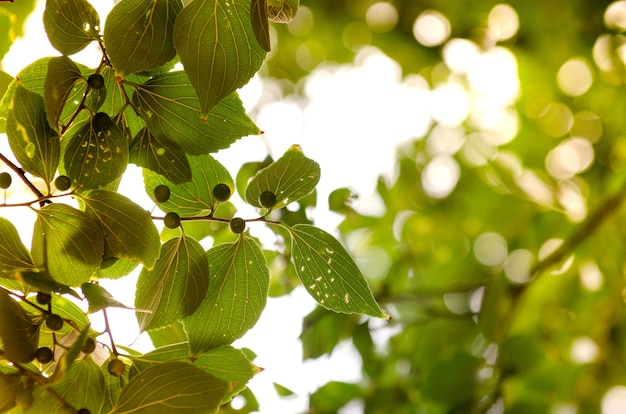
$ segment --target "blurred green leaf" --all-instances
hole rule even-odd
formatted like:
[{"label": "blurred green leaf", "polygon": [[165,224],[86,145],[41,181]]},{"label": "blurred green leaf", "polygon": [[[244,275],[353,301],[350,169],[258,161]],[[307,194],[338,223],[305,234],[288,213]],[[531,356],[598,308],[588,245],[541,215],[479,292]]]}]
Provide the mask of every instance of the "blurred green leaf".
[{"label": "blurred green leaf", "polygon": [[325,384],[313,393],[310,400],[310,412],[318,414],[329,414],[338,412],[340,409],[350,401],[359,397],[362,392],[361,387],[357,384],[353,384],[335,381],[332,381]]},{"label": "blurred green leaf", "polygon": [[39,324],[34,323],[26,314],[22,308],[4,289],[0,289],[0,339],[2,342],[3,355],[10,361],[17,363],[28,363],[34,358],[35,350],[37,349],[39,337]]}]

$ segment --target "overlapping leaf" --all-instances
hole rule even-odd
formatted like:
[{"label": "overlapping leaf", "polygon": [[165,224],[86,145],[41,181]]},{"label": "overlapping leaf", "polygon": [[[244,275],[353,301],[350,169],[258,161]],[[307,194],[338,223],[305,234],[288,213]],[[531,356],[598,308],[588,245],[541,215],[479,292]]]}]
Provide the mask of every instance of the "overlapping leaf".
[{"label": "overlapping leaf", "polygon": [[268,11],[267,0],[251,0],[251,22],[255,36],[260,46],[267,52],[271,52],[270,34],[269,30]]},{"label": "overlapping leaf", "polygon": [[107,248],[114,257],[139,261],[149,268],[153,267],[159,255],[160,241],[158,232],[148,212],[144,209],[126,197],[118,193],[104,190],[94,190],[81,197],[85,204],[87,214],[93,218],[100,226],[106,239]]},{"label": "overlapping leaf", "polygon": [[28,363],[32,361],[35,352],[38,346],[39,332],[39,326],[28,317],[23,309],[14,299],[10,297],[6,290],[0,288],[0,337],[2,344],[3,356],[9,360],[18,363]]},{"label": "overlapping leaf", "polygon": [[389,315],[384,314],[376,302],[366,280],[349,254],[345,249],[333,236],[314,226],[303,224],[298,224],[289,229],[292,239],[292,259],[298,276],[309,293],[320,305],[335,312],[348,313],[361,313],[377,317],[389,319]]},{"label": "overlapping leaf", "polygon": [[227,169],[210,155],[188,156],[192,176],[191,180],[182,184],[176,185],[170,182],[160,175],[146,169],[143,170],[144,179],[147,193],[153,198],[154,187],[161,184],[166,185],[170,188],[171,194],[169,200],[163,203],[159,203],[159,207],[164,211],[175,211],[182,216],[200,216],[208,214],[213,211],[216,201],[213,196],[212,191],[213,187],[219,183],[223,183],[234,189],[234,182]]},{"label": "overlapping leaf", "polygon": [[37,94],[18,84],[7,115],[7,133],[12,151],[24,170],[36,176],[41,177],[48,183],[53,179],[59,162],[60,154],[60,143],[58,135],[49,127],[46,117],[43,98]]},{"label": "overlapping leaf", "polygon": [[44,85],[44,96],[45,110],[48,123],[53,129],[57,130],[59,118],[61,117],[67,99],[70,95],[77,80],[81,78],[81,72],[77,65],[70,59],[66,56],[52,57],[48,64],[48,68]]},{"label": "overlapping leaf", "polygon": [[0,274],[5,273],[10,273],[17,270],[28,269],[33,267],[32,261],[28,251],[22,242],[16,229],[10,221],[4,218],[0,217]]},{"label": "overlapping leaf", "polygon": [[263,252],[255,240],[243,236],[233,243],[224,243],[210,249],[207,254],[210,266],[211,280],[206,297],[196,312],[184,321],[189,340],[191,354],[195,356],[210,349],[230,343],[239,338],[257,322],[266,303],[269,286],[269,272]]},{"label": "overlapping leaf", "polygon": [[155,172],[163,176],[169,181],[175,184],[180,184],[191,180],[192,174],[189,162],[183,150],[177,145],[164,138],[158,138],[150,133],[147,128],[143,128],[135,137],[130,147],[130,162]]},{"label": "overlapping leaf", "polygon": [[137,312],[140,329],[145,330],[163,327],[192,314],[198,307],[204,298],[209,284],[209,266],[204,251],[198,242],[182,234],[180,238],[168,240],[161,248],[161,254],[152,270],[143,269],[138,279],[135,306],[139,309],[151,311],[151,313],[143,312]]},{"label": "overlapping leaf", "polygon": [[54,280],[69,286],[77,286],[88,281],[100,265],[104,249],[104,242],[102,232],[96,223],[85,213],[63,204],[50,204],[36,211],[38,215],[34,228],[32,246],[32,254],[35,265],[47,269]]},{"label": "overlapping leaf", "polygon": [[142,113],[149,130],[154,136],[167,138],[178,145],[188,154],[204,154],[226,148],[242,136],[257,134],[261,132],[246,114],[240,99],[236,93],[232,92],[206,114],[204,123],[200,118],[200,104],[195,91],[191,85],[186,73],[178,71],[157,76],[137,87],[132,100]]},{"label": "overlapping leaf", "polygon": [[88,311],[90,314],[109,307],[114,307],[129,308],[115,299],[108,291],[98,284],[90,283],[84,283],[80,286],[82,291],[89,304]]},{"label": "overlapping leaf", "polygon": [[174,44],[191,82],[199,98],[202,118],[206,120],[214,106],[221,100],[248,82],[251,77],[260,69],[266,54],[257,41],[251,24],[251,0],[194,0],[179,14],[174,27]]},{"label": "overlapping leaf", "polygon": [[299,146],[294,145],[278,160],[257,173],[249,182],[245,192],[245,197],[247,202],[257,207],[262,207],[259,201],[259,196],[265,191],[272,191],[276,196],[277,201],[274,208],[280,208],[309,194],[315,187],[319,181],[320,177],[320,169],[318,164],[314,161],[304,156]]},{"label": "overlapping leaf", "polygon": [[146,414],[162,414],[166,412],[183,412],[191,414],[200,414],[215,413],[225,395],[231,391],[232,385],[214,377],[193,365],[182,362],[168,362],[150,367],[133,377],[121,392],[119,399],[110,414],[117,414],[139,412]]},{"label": "overlapping leaf", "polygon": [[150,70],[156,68],[174,58],[176,52],[173,45],[172,36],[175,18],[183,7],[181,0],[125,0],[116,4],[107,17],[104,30],[104,40],[109,58],[117,74],[121,76],[134,72]]},{"label": "overlapping leaf", "polygon": [[268,14],[269,19],[274,22],[279,23],[289,23],[295,17],[297,10],[299,6],[299,0],[267,0]]},{"label": "overlapping leaf", "polygon": [[92,41],[98,39],[100,22],[98,14],[90,3],[85,0],[47,0],[43,17],[44,25],[48,38],[55,49],[65,55],[72,55],[82,50]]}]

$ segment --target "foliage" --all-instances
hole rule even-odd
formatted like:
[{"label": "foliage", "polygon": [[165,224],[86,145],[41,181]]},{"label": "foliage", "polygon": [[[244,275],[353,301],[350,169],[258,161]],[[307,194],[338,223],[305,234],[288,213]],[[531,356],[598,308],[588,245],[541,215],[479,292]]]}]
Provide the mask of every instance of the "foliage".
[{"label": "foliage", "polygon": [[[236,91],[260,69],[269,49],[269,20],[285,23],[294,18],[298,1],[228,0],[125,0],[118,2],[104,21],[87,0],[47,0],[43,22],[49,41],[63,55],[40,59],[27,66],[7,86],[0,104],[0,115],[12,154],[0,154],[4,200],[1,209],[26,209],[36,214],[30,250],[22,243],[14,222],[0,217],[0,412],[70,412],[91,413],[218,412],[260,371],[247,354],[230,346],[256,323],[266,303],[270,285],[268,258],[291,260],[298,275],[316,301],[329,310],[388,318],[379,308],[362,273],[340,242],[302,217],[286,214],[283,208],[297,201],[310,206],[321,168],[295,144],[278,160],[244,165],[234,181],[229,171],[211,155],[245,136],[262,133],[245,112]],[[140,265],[134,308],[140,329],[153,335],[156,349],[144,355],[115,345],[107,316],[108,307],[126,307],[99,284],[99,279],[124,277]],[[146,192],[164,214],[149,212],[117,190],[129,163],[142,167]],[[278,245],[274,252],[265,250],[247,228],[256,225],[267,226],[292,246]],[[94,69],[74,62],[71,56],[95,42],[102,52],[101,63]],[[227,200],[236,190],[260,215],[249,218],[238,217],[236,207]],[[102,312],[106,324],[104,332],[93,331],[87,315]],[[16,183],[23,183],[30,200],[14,201]],[[166,228],[160,235],[155,222],[162,221]],[[201,240],[214,245],[205,251]]]}]

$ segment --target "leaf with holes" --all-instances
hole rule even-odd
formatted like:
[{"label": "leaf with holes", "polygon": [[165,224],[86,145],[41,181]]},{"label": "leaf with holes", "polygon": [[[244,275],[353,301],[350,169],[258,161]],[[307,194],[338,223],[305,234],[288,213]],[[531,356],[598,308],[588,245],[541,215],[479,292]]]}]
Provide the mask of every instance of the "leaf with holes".
[{"label": "leaf with holes", "polygon": [[98,39],[100,22],[98,14],[91,4],[85,0],[47,0],[43,18],[44,26],[50,42],[55,49],[65,55],[72,55],[82,50],[92,41]]},{"label": "leaf with holes", "polygon": [[185,72],[177,71],[156,76],[143,84],[137,86],[132,100],[142,114],[148,128],[153,135],[159,137],[165,137],[180,146],[186,153],[195,155],[213,152],[226,148],[241,137],[260,133],[259,129],[246,114],[241,101],[235,92],[226,97],[207,114],[205,122],[201,122],[200,115],[200,104],[197,96]]},{"label": "leaf with holes", "polygon": [[81,77],[81,73],[79,68],[72,60],[65,56],[51,58],[48,64],[48,68],[44,85],[44,98],[45,108],[48,124],[54,129],[58,131],[58,123],[68,98],[72,92],[74,85]]},{"label": "leaf with holes", "polygon": [[173,44],[172,35],[174,24],[176,17],[183,7],[181,0],[125,0],[116,4],[107,17],[104,29],[104,41],[109,58],[117,74],[121,76],[135,72],[151,70],[158,67],[174,58],[176,54]]},{"label": "leaf with holes", "polygon": [[320,229],[310,225],[300,224],[288,228],[292,238],[292,259],[298,276],[309,293],[320,305],[332,311],[344,313],[361,313],[390,320],[390,316],[382,312],[375,299],[363,275],[352,258],[339,241],[331,235]]},{"label": "leaf with holes", "polygon": [[256,39],[252,25],[250,0],[195,0],[185,7],[176,20],[174,28],[174,44],[191,82],[199,97],[202,119],[207,119],[214,106],[224,98],[247,83],[260,68],[265,58],[266,54]]},{"label": "leaf with holes", "polygon": [[188,160],[183,150],[177,145],[165,138],[158,138],[150,133],[147,128],[143,128],[135,137],[130,146],[130,162],[164,176],[167,180],[175,184],[181,184],[191,180],[192,176],[191,168]]},{"label": "leaf with holes", "polygon": [[197,241],[184,235],[168,241],[161,246],[161,254],[152,270],[143,269],[138,278],[135,304],[136,308],[152,312],[136,312],[141,331],[164,327],[194,313],[204,298],[209,284],[209,267],[205,252]]},{"label": "leaf with holes", "polygon": [[20,270],[29,269],[33,268],[32,260],[28,251],[22,242],[18,233],[14,225],[7,219],[0,217],[0,273],[7,277],[7,273],[11,273]]},{"label": "leaf with holes", "polygon": [[263,252],[255,240],[246,236],[240,236],[236,242],[217,245],[207,252],[210,267],[211,279],[205,299],[194,314],[183,321],[187,332],[192,356],[198,355],[208,350],[225,344],[229,344],[240,337],[256,324],[266,303],[269,287],[269,272]]},{"label": "leaf with holes", "polygon": [[320,168],[318,164],[305,156],[298,145],[294,145],[279,159],[257,173],[249,182],[245,192],[245,198],[248,203],[257,207],[261,208],[262,206],[259,200],[260,195],[265,191],[271,191],[276,197],[276,203],[273,208],[275,209],[280,208],[307,195],[314,190],[320,178]]}]

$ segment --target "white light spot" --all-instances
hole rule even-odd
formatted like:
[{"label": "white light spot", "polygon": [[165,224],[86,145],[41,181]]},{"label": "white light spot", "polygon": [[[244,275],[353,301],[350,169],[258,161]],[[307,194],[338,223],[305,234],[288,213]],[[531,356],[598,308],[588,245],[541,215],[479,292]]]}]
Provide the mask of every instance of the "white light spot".
[{"label": "white light spot", "polygon": [[579,96],[584,94],[591,86],[593,82],[593,77],[590,66],[586,60],[581,58],[572,58],[562,65],[557,74],[557,79],[560,89],[566,94],[570,96]]},{"label": "white light spot", "polygon": [[529,281],[530,277],[530,271],[533,260],[534,259],[532,253],[527,250],[519,249],[510,253],[504,264],[504,272],[507,278],[513,282],[521,284]]},{"label": "white light spot", "polygon": [[438,46],[447,40],[450,35],[451,29],[450,24],[447,18],[439,12],[432,10],[426,10],[420,14],[414,23],[413,28],[413,33],[417,41],[423,45],[429,47]]},{"label": "white light spot", "polygon": [[599,347],[591,338],[587,337],[579,337],[573,341],[570,351],[570,356],[573,362],[580,364],[584,364],[593,362],[599,354]]},{"label": "white light spot", "polygon": [[547,171],[554,177],[558,179],[566,179],[584,171],[590,167],[594,159],[594,149],[590,142],[582,138],[575,137],[564,141],[550,151],[546,157],[545,163]]},{"label": "white light spot", "polygon": [[599,268],[595,262],[591,261],[588,261],[581,264],[579,271],[580,278],[582,286],[589,291],[597,291],[603,286],[604,280],[604,276]]},{"label": "white light spot", "polygon": [[445,198],[453,191],[460,177],[460,168],[457,162],[449,156],[442,155],[434,158],[428,163],[422,172],[421,181],[425,192],[432,198]]},{"label": "white light spot", "polygon": [[610,4],[607,8],[605,12],[604,19],[604,24],[609,28],[613,29],[626,30],[626,1],[616,1]]},{"label": "white light spot", "polygon": [[507,242],[502,236],[494,232],[485,232],[478,236],[478,237],[474,243],[473,251],[476,258],[481,264],[488,266],[497,266],[503,263],[507,255]]},{"label": "white light spot", "polygon": [[624,414],[624,407],[626,407],[626,386],[615,386],[608,390],[602,399],[601,408],[602,406],[602,414]]},{"label": "white light spot", "polygon": [[497,4],[490,12],[488,16],[488,27],[492,36],[499,41],[508,39],[514,36],[517,32],[519,28],[519,17],[514,8],[507,4]]},{"label": "white light spot", "polygon": [[388,32],[394,28],[398,21],[398,11],[391,3],[385,2],[378,2],[371,5],[367,10],[365,18],[367,24],[373,31],[380,32]]}]

